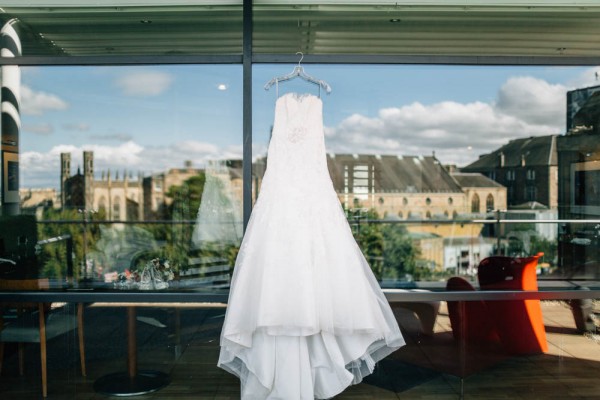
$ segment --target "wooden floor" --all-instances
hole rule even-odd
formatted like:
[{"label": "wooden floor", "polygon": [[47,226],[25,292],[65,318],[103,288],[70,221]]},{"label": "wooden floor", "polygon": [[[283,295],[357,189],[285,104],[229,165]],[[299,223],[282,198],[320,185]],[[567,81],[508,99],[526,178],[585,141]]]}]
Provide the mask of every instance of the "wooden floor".
[{"label": "wooden floor", "polygon": [[[465,399],[600,399],[600,336],[576,333],[571,311],[562,302],[543,302],[542,306],[550,349],[546,354],[522,357],[511,357],[497,353],[465,354],[452,339],[447,312],[442,304],[433,336],[423,336],[413,315],[405,311],[396,310],[407,343],[405,347],[379,363],[374,374],[361,384],[349,388],[335,399],[436,399]],[[171,383],[159,391],[134,398],[139,399],[209,399],[214,400],[239,399],[239,381],[233,376],[217,368],[219,336],[224,314],[224,309],[209,309],[181,310],[178,315],[174,309],[139,309],[138,333],[139,368],[165,371],[171,376]],[[94,381],[106,374],[126,370],[126,342],[125,313],[123,309],[90,307],[86,311],[86,343],[88,376],[84,378],[79,373],[76,335],[67,335],[49,342],[49,399],[106,399],[110,397],[94,392]],[[8,345],[0,378],[0,399],[37,399],[41,397],[37,346],[31,345],[26,348],[26,374],[19,377],[15,352]]]}]

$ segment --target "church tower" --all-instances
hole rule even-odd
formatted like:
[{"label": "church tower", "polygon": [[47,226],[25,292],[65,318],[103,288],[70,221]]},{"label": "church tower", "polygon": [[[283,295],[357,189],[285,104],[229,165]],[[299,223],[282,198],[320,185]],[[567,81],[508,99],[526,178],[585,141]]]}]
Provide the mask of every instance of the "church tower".
[{"label": "church tower", "polygon": [[84,178],[84,189],[85,201],[84,206],[86,210],[93,210],[94,201],[94,179],[93,158],[94,156],[92,151],[83,151],[83,160],[84,168],[83,172]]},{"label": "church tower", "polygon": [[61,194],[61,207],[65,207],[67,200],[67,194],[66,181],[70,178],[71,174],[71,153],[61,153],[60,157],[61,163],[61,169],[60,176],[61,182],[60,186]]}]

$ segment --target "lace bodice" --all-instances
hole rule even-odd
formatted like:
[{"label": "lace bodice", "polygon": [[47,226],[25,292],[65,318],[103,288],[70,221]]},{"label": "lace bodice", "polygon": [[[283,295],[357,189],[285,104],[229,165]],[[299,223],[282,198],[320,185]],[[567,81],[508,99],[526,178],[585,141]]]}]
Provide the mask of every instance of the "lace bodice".
[{"label": "lace bodice", "polygon": [[[264,178],[261,191],[269,188],[271,184],[289,189],[291,184],[298,189],[316,191],[318,184],[332,185],[327,168],[326,156],[322,118],[322,102],[320,98],[310,94],[304,94],[288,93],[278,98],[276,102],[274,124],[268,151],[267,168]],[[288,185],[281,185],[283,181],[288,182]],[[270,181],[279,181],[276,185]]]}]

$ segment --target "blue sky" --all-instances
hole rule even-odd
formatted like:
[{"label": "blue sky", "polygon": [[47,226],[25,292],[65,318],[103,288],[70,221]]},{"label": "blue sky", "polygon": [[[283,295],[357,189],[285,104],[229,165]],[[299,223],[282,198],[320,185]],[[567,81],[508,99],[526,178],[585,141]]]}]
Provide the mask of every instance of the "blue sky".
[{"label": "blue sky", "polygon": [[[81,162],[81,152],[88,149],[95,152],[97,174],[107,169],[147,174],[183,165],[184,160],[190,160],[200,168],[206,160],[218,158],[240,158],[242,150],[242,71],[239,65],[201,65],[195,66],[76,67],[23,67],[21,94],[22,124],[20,149],[22,166],[21,187],[57,187],[59,178],[59,153],[65,151],[72,152],[74,170]],[[327,147],[329,152],[429,155],[434,151],[442,162],[463,165],[515,138],[535,135],[564,133],[566,90],[598,84],[594,75],[600,68],[580,67],[535,67],[319,65],[306,64],[306,72],[328,82],[333,88],[332,95],[323,96]],[[284,75],[294,69],[292,64],[256,65],[253,71],[254,156],[262,156],[266,153],[275,100],[275,90],[265,91],[262,86],[274,76]],[[297,80],[280,85],[280,93],[295,91],[318,93],[316,87]]]}]

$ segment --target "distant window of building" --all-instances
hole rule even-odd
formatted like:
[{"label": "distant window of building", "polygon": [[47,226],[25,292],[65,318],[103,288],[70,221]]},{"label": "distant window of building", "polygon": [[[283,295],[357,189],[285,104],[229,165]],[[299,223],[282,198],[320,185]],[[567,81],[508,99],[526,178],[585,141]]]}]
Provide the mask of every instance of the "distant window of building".
[{"label": "distant window of building", "polygon": [[113,220],[121,220],[121,210],[120,197],[116,196],[113,199]]},{"label": "distant window of building", "polygon": [[344,165],[344,193],[348,194],[349,192],[350,194],[349,179],[348,165]]},{"label": "distant window of building", "polygon": [[489,171],[488,177],[493,180],[497,179],[496,178],[496,173],[495,171],[491,171],[490,173]]},{"label": "distant window of building", "polygon": [[405,196],[402,200],[402,204],[405,206],[408,205],[408,200]]},{"label": "distant window of building", "polygon": [[154,190],[159,192],[162,191],[162,182],[158,181],[155,181],[154,184]]},{"label": "distant window of building", "polygon": [[426,204],[429,205],[431,204],[431,200],[428,196],[426,199]]},{"label": "distant window of building", "polygon": [[506,179],[509,181],[514,181],[516,176],[516,174],[514,170],[508,170],[506,173]]},{"label": "distant window of building", "polygon": [[537,196],[537,188],[534,186],[527,186],[526,189],[526,197],[527,201],[535,201]]},{"label": "distant window of building", "polygon": [[491,211],[495,209],[494,198],[492,194],[488,194],[487,198],[486,199],[486,209],[487,211]]},{"label": "distant window of building", "polygon": [[457,211],[453,211],[452,216],[453,219],[455,219],[459,216],[458,215]]},{"label": "distant window of building", "polygon": [[449,217],[449,213],[446,209],[446,211],[444,211],[444,215],[447,219]]},{"label": "distant window of building", "polygon": [[384,204],[384,199],[385,198],[381,197],[378,199],[379,204],[382,205]]},{"label": "distant window of building", "polygon": [[370,178],[369,169],[369,165],[354,165],[352,172],[352,192],[356,194],[366,194],[370,193],[372,187],[372,183]]},{"label": "distant window of building", "polygon": [[426,217],[427,219],[431,219],[431,214],[428,210],[426,213]]},{"label": "distant window of building", "polygon": [[471,201],[471,212],[474,213],[479,213],[480,211],[480,199],[478,195],[479,194],[474,194]]},{"label": "distant window of building", "polygon": [[527,180],[535,180],[535,170],[531,169],[528,169],[526,174]]},{"label": "distant window of building", "polygon": [[398,216],[401,220],[403,217],[403,212],[401,211],[398,212]]},{"label": "distant window of building", "polygon": [[448,205],[452,205],[453,203],[453,199],[454,198],[450,197],[448,199]]}]

